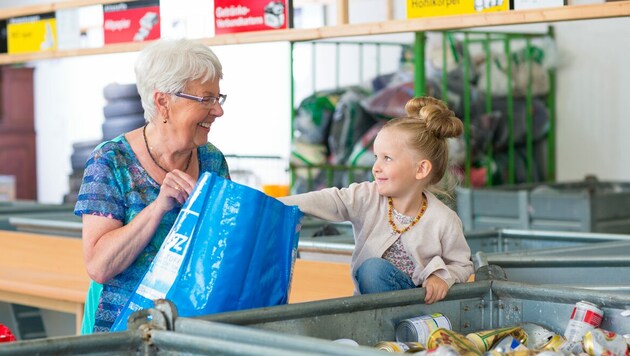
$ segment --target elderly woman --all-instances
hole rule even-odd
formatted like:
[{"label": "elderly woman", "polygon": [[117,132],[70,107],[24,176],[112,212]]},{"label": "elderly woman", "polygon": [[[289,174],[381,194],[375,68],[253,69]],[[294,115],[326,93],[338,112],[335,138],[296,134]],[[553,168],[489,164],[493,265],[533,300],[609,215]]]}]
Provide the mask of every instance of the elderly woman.
[{"label": "elderly woman", "polygon": [[138,90],[142,100],[146,125],[101,144],[96,148],[86,164],[84,176],[75,210],[76,215],[82,216],[83,226],[82,236],[84,257],[87,271],[92,280],[101,284],[92,283],[88,295],[82,333],[108,332],[157,252],[175,220],[183,203],[191,192],[200,174],[207,171],[229,178],[228,166],[222,153],[207,140],[212,123],[224,113],[222,107],[227,95],[221,93],[219,83],[222,78],[222,67],[217,57],[207,46],[187,40],[168,41],[163,40],[150,45],[140,53],[135,68]]}]

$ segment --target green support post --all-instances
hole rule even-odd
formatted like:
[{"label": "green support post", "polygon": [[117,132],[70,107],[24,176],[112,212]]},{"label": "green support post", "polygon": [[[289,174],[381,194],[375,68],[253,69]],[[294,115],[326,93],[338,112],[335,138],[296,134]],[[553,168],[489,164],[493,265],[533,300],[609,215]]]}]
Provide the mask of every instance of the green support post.
[{"label": "green support post", "polygon": [[465,33],[463,46],[464,52],[463,58],[464,70],[463,81],[464,93],[463,97],[464,107],[464,135],[466,151],[465,167],[464,171],[465,181],[465,186],[470,188],[471,184],[472,158],[471,135],[471,107],[470,109],[471,101],[471,82],[470,78],[471,68],[469,48],[469,37],[468,33]]},{"label": "green support post", "polygon": [[533,87],[532,89],[533,81],[533,59],[531,51],[532,50],[530,37],[526,39],[526,48],[525,58],[528,72],[526,98],[526,147],[527,169],[527,176],[526,178],[528,183],[532,183],[534,180],[534,163],[533,140]]},{"label": "green support post", "polygon": [[425,54],[425,32],[415,32],[414,57],[415,70],[414,77],[414,92],[415,96],[422,96],[426,95],[426,89],[425,66],[424,62]]},{"label": "green support post", "polygon": [[444,30],[442,37],[442,65],[441,88],[441,96],[443,101],[448,104],[448,77],[447,58],[448,48],[447,44],[447,40],[448,32]]},{"label": "green support post", "polygon": [[504,41],[504,50],[507,61],[507,106],[508,128],[508,184],[515,184],[515,158],[514,135],[514,105],[513,101],[514,99],[512,75],[512,65],[511,46],[510,42],[512,36],[508,34]]},{"label": "green support post", "polygon": [[[489,33],[486,33],[485,37],[485,41],[483,42],[483,46],[486,60],[485,61],[486,78],[485,91],[485,109],[486,113],[492,113],[492,94],[491,90],[492,76],[492,54],[490,46],[491,42],[491,38]],[[492,171],[493,165],[493,145],[491,142],[487,149],[486,156],[487,154],[486,165],[486,186],[493,186],[493,178],[494,176]]]},{"label": "green support post", "polygon": [[[555,71],[549,69],[549,91],[547,97],[547,107],[549,111],[549,130],[547,136],[547,175],[546,180],[552,182],[556,180],[556,164],[555,166],[556,154],[555,150],[556,144],[556,103],[555,99],[556,81]],[[552,25],[549,28],[549,35],[553,40],[554,36],[554,31]]]}]

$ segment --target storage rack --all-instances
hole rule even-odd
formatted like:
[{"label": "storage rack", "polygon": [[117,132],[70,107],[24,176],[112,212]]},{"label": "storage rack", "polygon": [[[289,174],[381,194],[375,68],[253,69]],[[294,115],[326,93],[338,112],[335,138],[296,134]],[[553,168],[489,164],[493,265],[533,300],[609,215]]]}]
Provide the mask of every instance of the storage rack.
[{"label": "storage rack", "polygon": [[[471,48],[481,50],[485,58],[485,92],[483,92],[486,113],[493,112],[493,99],[499,99],[508,103],[504,115],[507,120],[507,167],[503,167],[507,174],[505,181],[511,184],[516,183],[516,149],[524,143],[515,141],[515,119],[514,106],[516,95],[512,85],[513,50],[517,41],[523,45],[524,61],[527,72],[527,84],[524,97],[526,110],[525,115],[525,179],[520,182],[551,181],[555,180],[554,120],[554,73],[550,69],[547,73],[551,87],[546,95],[546,105],[549,116],[549,129],[542,143],[546,143],[546,157],[536,157],[534,150],[533,69],[533,55],[534,47],[532,41],[537,39],[552,38],[552,33],[549,29],[547,33],[513,33],[461,31],[441,31],[442,44],[441,73],[439,89],[436,94],[445,101],[449,102],[448,85],[447,56],[452,55],[463,74],[461,82],[462,90],[456,94],[464,98],[458,115],[464,122],[464,135],[466,151],[464,169],[465,186],[471,186],[471,171],[473,156],[471,140],[472,96],[472,82],[474,67],[471,57]],[[427,38],[428,33],[419,32],[415,34],[416,41],[414,45],[406,43],[358,41],[312,41],[291,43],[291,63],[297,62],[294,56],[297,46],[309,46],[312,58],[311,79],[311,92],[313,96],[320,94],[316,86],[317,79],[325,75],[333,76],[334,91],[344,90],[340,85],[341,66],[343,62],[341,52],[353,50],[357,56],[351,56],[350,62],[356,65],[357,87],[364,83],[365,77],[366,49],[374,48],[370,53],[370,60],[376,63],[373,73],[377,78],[381,73],[382,47],[397,48],[399,57],[406,47],[413,48],[415,62],[414,67],[414,84],[415,95],[425,95],[428,81],[425,71]],[[343,163],[315,164],[300,156],[298,151],[291,154],[300,163],[292,163],[291,167],[293,183],[296,178],[296,171],[307,170],[308,191],[313,189],[316,172],[325,171],[327,186],[340,185],[332,182],[337,172],[347,172],[347,182],[353,182],[355,172],[365,173],[370,171],[370,166],[356,165],[356,158]],[[496,42],[503,50],[502,56],[506,59],[507,91],[504,97],[492,97],[492,65],[493,52],[491,48]],[[318,69],[318,52],[321,47],[334,47],[334,69],[322,74]],[[486,185],[493,185],[493,170],[494,142],[490,142],[485,150]],[[297,108],[294,69],[291,65],[291,85],[292,127],[295,122]],[[547,162],[547,167],[534,167],[538,160]],[[460,38],[461,50],[456,50],[455,36]],[[433,75],[432,82],[438,79]]]}]

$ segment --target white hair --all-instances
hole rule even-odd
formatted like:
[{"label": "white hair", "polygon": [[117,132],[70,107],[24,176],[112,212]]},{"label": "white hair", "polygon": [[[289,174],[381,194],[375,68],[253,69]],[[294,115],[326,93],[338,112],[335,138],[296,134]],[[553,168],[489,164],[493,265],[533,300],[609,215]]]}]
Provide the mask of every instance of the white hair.
[{"label": "white hair", "polygon": [[145,120],[149,121],[157,116],[157,110],[153,98],[154,91],[174,94],[183,90],[189,82],[199,79],[203,82],[211,81],[223,78],[222,66],[218,58],[208,46],[191,40],[180,39],[178,40],[159,40],[151,44],[142,50],[135,64],[136,82],[144,111]]}]

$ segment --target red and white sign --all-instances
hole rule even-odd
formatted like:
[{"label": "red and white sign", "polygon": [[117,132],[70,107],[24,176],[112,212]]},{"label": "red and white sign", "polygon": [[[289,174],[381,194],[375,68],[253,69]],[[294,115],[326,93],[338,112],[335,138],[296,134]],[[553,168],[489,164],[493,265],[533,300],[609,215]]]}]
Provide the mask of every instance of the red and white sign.
[{"label": "red and white sign", "polygon": [[290,0],[214,0],[215,30],[216,35],[222,34],[289,28]]},{"label": "red and white sign", "polygon": [[125,2],[103,5],[104,20],[103,24],[104,30],[104,43],[108,44],[126,42],[141,42],[160,38],[160,33],[159,0],[147,0],[143,1]]}]

